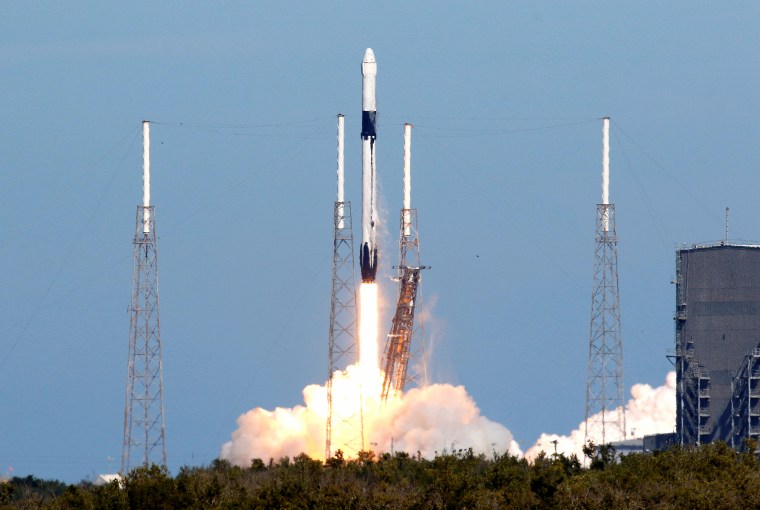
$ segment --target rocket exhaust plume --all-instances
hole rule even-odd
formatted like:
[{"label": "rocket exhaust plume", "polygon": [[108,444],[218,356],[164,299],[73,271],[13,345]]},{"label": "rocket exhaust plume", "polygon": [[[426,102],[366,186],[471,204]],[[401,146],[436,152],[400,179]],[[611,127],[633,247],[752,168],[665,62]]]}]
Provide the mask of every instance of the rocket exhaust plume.
[{"label": "rocket exhaust plume", "polygon": [[376,224],[377,220],[376,181],[376,84],[377,66],[372,49],[368,48],[365,53],[362,64],[362,130],[361,134],[362,144],[362,242],[360,252],[360,267],[363,282],[371,283],[375,281],[377,268]]},{"label": "rocket exhaust plume", "polygon": [[359,363],[362,379],[363,394],[371,398],[375,398],[379,395],[381,380],[379,367],[378,348],[378,332],[379,328],[378,313],[378,287],[376,283],[369,283],[363,282],[360,287],[359,332],[359,352],[360,358]]},{"label": "rocket exhaust plume", "polygon": [[[474,452],[489,455],[495,452],[523,455],[508,428],[482,415],[474,400],[463,387],[446,384],[433,384],[422,388],[414,388],[399,398],[389,399],[384,406],[377,400],[365,402],[364,427],[368,448],[377,453],[399,451],[414,454],[419,451],[422,456],[429,459],[439,453],[461,448],[472,448]],[[259,408],[252,409],[239,417],[230,441],[222,446],[220,456],[241,467],[249,467],[253,458],[278,460],[285,456],[293,457],[302,453],[316,459],[324,459],[325,421],[327,416],[326,387],[314,384],[303,389],[304,404],[288,408],[279,407],[272,411]],[[334,403],[359,406],[358,390],[361,377],[355,364],[343,372],[336,373],[333,379]],[[341,414],[350,414],[359,410],[355,408],[339,410]],[[336,444],[341,444],[341,438],[336,438]],[[348,458],[351,452],[344,452]]]},{"label": "rocket exhaust plume", "polygon": [[[482,415],[474,400],[463,387],[446,384],[434,384],[414,389],[383,402],[381,398],[382,373],[378,366],[378,291],[376,283],[362,283],[360,289],[360,358],[358,363],[332,374],[333,410],[339,416],[352,416],[362,411],[365,443],[376,453],[401,451],[413,454],[417,452],[429,460],[437,454],[459,448],[472,448],[475,453],[509,452],[514,455],[523,454],[508,428]],[[303,405],[271,411],[260,408],[253,409],[240,416],[230,440],[222,446],[220,456],[241,467],[249,467],[253,459],[279,459],[304,453],[315,459],[325,459],[325,422],[328,414],[326,385],[312,384],[303,389]],[[334,445],[349,444],[354,437],[347,435],[343,437],[334,435],[331,440]],[[344,451],[345,458],[351,458],[353,453]]]}]

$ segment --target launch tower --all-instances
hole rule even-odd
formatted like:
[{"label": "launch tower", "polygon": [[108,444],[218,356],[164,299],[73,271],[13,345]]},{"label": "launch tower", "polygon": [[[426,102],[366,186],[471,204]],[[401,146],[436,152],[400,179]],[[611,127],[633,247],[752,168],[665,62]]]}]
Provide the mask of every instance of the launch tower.
[{"label": "launch tower", "polygon": [[[361,389],[359,384],[350,388],[358,388],[358,394],[348,391],[349,385],[341,385],[342,391],[334,392],[335,377],[347,376],[346,371],[349,365],[356,363],[359,359],[357,325],[355,278],[351,208],[350,202],[344,200],[344,115],[338,115],[337,197],[334,206],[334,230],[332,292],[329,334],[329,364],[327,385],[328,415],[326,422],[326,439],[325,458],[329,459],[334,453],[333,449],[340,449],[347,453],[355,453],[363,450],[363,419]],[[341,438],[341,443],[337,444],[336,438]]]},{"label": "launch tower", "polygon": [[134,260],[132,294],[130,311],[130,333],[124,421],[124,434],[121,473],[125,475],[132,468],[154,464],[166,466],[166,458],[161,345],[159,312],[158,271],[154,207],[150,205],[150,123],[144,120],[143,126],[143,205],[137,206],[136,225],[134,243]]},{"label": "launch tower", "polygon": [[[415,311],[421,301],[420,272],[427,267],[420,265],[420,250],[417,223],[417,211],[411,207],[411,124],[404,125],[404,207],[401,211],[400,219],[399,264],[398,269],[399,295],[391,329],[385,346],[385,371],[381,395],[383,402],[391,395],[401,394],[408,380],[424,386],[427,382],[426,361],[424,339],[424,327],[421,316],[418,322],[419,327],[415,328]],[[415,335],[419,340],[415,346],[412,340]],[[412,373],[408,373],[411,361]]]},{"label": "launch tower", "polygon": [[614,203],[609,203],[609,117],[604,117],[603,122],[602,180],[602,203],[597,205],[595,245],[594,280],[592,295],[586,401],[585,438],[602,444],[625,439],[625,416],[623,394],[623,364],[620,319],[618,275],[618,258]]}]

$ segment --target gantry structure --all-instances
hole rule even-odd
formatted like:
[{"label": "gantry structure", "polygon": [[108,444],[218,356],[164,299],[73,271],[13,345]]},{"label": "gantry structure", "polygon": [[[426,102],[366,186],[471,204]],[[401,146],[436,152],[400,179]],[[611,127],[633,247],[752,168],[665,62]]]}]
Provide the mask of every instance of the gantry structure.
[{"label": "gantry structure", "polygon": [[133,468],[153,464],[167,466],[166,456],[162,366],[162,348],[160,330],[158,281],[158,254],[156,242],[155,213],[154,207],[150,205],[150,137],[149,122],[143,121],[143,205],[137,207],[135,234],[133,245],[134,260],[130,311],[130,330],[121,472],[124,476]]},{"label": "gantry structure", "polygon": [[597,445],[625,439],[626,430],[623,385],[623,360],[620,315],[617,240],[614,203],[609,203],[609,117],[604,117],[603,124],[602,204],[597,204],[594,267],[594,279],[592,295],[586,397],[585,440],[592,439]]},{"label": "gantry structure", "polygon": [[[427,384],[427,377],[423,319],[421,315],[415,324],[415,312],[421,303],[421,271],[428,267],[420,265],[419,240],[417,233],[417,209],[403,209],[401,215],[401,224],[400,251],[397,280],[399,285],[399,294],[390,332],[386,342],[385,353],[384,376],[381,396],[383,400],[387,400],[389,396],[402,394],[408,381],[421,386]],[[417,342],[412,342],[416,336]]]},{"label": "gantry structure", "polygon": [[420,386],[427,385],[427,374],[424,335],[424,325],[422,313],[415,323],[415,311],[422,311],[421,302],[421,271],[428,267],[420,265],[420,246],[417,219],[417,210],[411,207],[411,131],[412,125],[407,123],[404,127],[404,207],[400,213],[399,260],[397,280],[399,284],[399,294],[390,332],[387,338],[384,355],[384,375],[381,393],[381,397],[384,402],[391,396],[402,394],[407,383],[411,382]]}]

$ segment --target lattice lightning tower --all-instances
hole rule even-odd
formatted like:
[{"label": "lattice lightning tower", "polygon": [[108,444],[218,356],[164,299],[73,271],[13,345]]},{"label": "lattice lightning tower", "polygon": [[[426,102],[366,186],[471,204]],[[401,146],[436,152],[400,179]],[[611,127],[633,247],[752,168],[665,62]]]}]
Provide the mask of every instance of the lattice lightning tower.
[{"label": "lattice lightning tower", "polygon": [[[334,205],[334,230],[332,292],[329,337],[329,362],[327,386],[328,412],[326,423],[326,438],[325,459],[331,458],[335,450],[340,449],[345,453],[354,454],[364,449],[363,426],[363,410],[361,386],[341,385],[341,392],[334,392],[334,378],[347,375],[345,371],[349,365],[357,363],[359,359],[359,346],[357,328],[355,273],[351,211],[351,203],[344,200],[344,115],[338,115],[338,142],[337,199]],[[335,442],[338,437],[342,438],[340,445]]]},{"label": "lattice lightning tower", "polygon": [[[400,221],[399,262],[399,295],[391,329],[385,346],[385,366],[381,397],[385,401],[391,395],[401,395],[408,381],[422,386],[427,384],[427,375],[424,336],[424,324],[421,315],[415,324],[415,309],[422,309],[421,305],[420,272],[428,267],[420,265],[420,249],[417,222],[417,211],[411,207],[411,167],[410,162],[411,124],[406,123],[404,134],[404,207],[401,211]],[[415,337],[418,341],[412,342]]]},{"label": "lattice lightning tower", "polygon": [[161,348],[158,283],[158,258],[157,254],[154,207],[150,205],[150,160],[149,121],[143,121],[143,205],[137,207],[136,226],[134,244],[134,261],[132,295],[130,310],[130,334],[124,422],[124,434],[121,473],[125,474],[135,467],[156,464],[166,466],[166,458]]},{"label": "lattice lightning tower", "polygon": [[618,277],[618,259],[614,204],[609,202],[609,117],[604,117],[603,125],[602,203],[597,205],[594,275],[590,328],[589,355],[587,378],[586,419],[585,440],[591,439],[599,444],[625,439],[625,413],[624,408],[622,340],[621,336]]}]

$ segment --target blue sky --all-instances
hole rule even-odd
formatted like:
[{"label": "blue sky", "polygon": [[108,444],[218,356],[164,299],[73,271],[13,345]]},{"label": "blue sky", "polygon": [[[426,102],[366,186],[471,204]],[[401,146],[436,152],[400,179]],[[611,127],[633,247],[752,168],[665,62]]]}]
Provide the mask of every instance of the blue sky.
[{"label": "blue sky", "polygon": [[486,416],[507,426],[525,449],[543,432],[567,433],[583,419],[593,258],[594,215],[600,192],[601,116],[611,115],[611,197],[617,208],[625,382],[661,384],[670,366],[664,355],[673,342],[674,245],[722,238],[725,207],[730,207],[731,238],[759,240],[758,206],[758,5],[748,1],[725,6],[706,2],[491,2],[452,4],[424,1],[391,4],[226,2],[7,4],[0,19],[1,181],[5,196],[0,304],[0,474],[30,474],[72,481],[118,468],[121,450],[135,207],[141,200],[140,120],[152,119],[152,192],[157,218],[168,455],[171,469],[212,461],[246,409],[298,405],[304,385],[322,382],[326,374],[335,160],[335,114],[346,114],[347,195],[359,212],[361,57],[372,46],[378,59],[379,177],[388,228],[383,247],[386,275],[395,255],[395,227],[402,196],[402,124],[413,122],[413,204],[418,210],[424,262],[432,266],[422,287],[432,314],[434,380],[465,385]]}]

